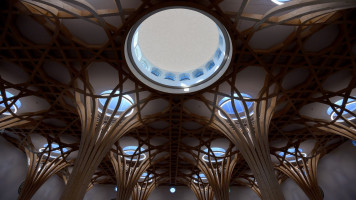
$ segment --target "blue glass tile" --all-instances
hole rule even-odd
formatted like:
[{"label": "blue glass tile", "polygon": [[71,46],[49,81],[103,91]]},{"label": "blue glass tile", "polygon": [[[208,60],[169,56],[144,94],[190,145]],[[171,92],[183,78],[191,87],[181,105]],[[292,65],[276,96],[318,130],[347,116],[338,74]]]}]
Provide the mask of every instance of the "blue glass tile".
[{"label": "blue glass tile", "polygon": [[165,79],[173,81],[175,81],[176,77],[176,75],[172,73],[168,73],[165,75]]},{"label": "blue glass tile", "polygon": [[203,75],[204,74],[203,70],[199,69],[196,70],[192,72],[194,73],[192,73],[194,78],[197,78]]},{"label": "blue glass tile", "polygon": [[188,73],[183,73],[179,75],[180,81],[190,80],[190,77]]},{"label": "blue glass tile", "polygon": [[210,61],[206,64],[206,68],[208,71],[212,69],[213,67],[214,69],[215,64],[212,60]]},{"label": "blue glass tile", "polygon": [[161,71],[158,69],[157,68],[153,68],[151,72],[152,74],[158,77],[161,75]]}]

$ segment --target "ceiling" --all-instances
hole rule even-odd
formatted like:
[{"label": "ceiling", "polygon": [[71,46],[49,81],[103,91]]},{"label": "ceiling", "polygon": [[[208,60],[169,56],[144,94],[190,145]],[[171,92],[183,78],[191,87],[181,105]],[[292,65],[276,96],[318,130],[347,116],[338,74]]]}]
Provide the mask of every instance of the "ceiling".
[{"label": "ceiling", "polygon": [[[286,151],[291,144],[300,144],[308,154],[315,143],[323,143],[325,150],[329,151],[338,146],[329,144],[340,144],[347,139],[316,127],[321,120],[331,121],[326,111],[337,100],[356,96],[356,19],[355,3],[332,1],[326,3],[301,1],[295,1],[287,6],[277,6],[268,0],[174,1],[144,0],[122,0],[52,1],[30,0],[26,1],[1,1],[0,24],[0,66],[1,94],[5,91],[11,92],[22,105],[14,117],[30,122],[6,129],[2,135],[21,148],[20,138],[29,135],[37,149],[50,140],[77,151],[82,133],[81,125],[73,96],[74,91],[83,91],[84,86],[92,88],[93,96],[107,90],[111,90],[119,86],[121,93],[129,95],[137,102],[144,101],[148,104],[139,112],[142,125],[127,133],[117,143],[122,146],[142,144],[144,148],[164,153],[169,156],[146,170],[158,176],[166,178],[162,185],[185,185],[178,177],[191,176],[199,171],[195,165],[183,159],[208,147],[216,146],[228,149],[233,153],[238,155],[238,161],[233,174],[232,185],[242,185],[239,179],[251,173],[247,164],[237,149],[223,134],[208,125],[213,114],[206,102],[216,105],[224,96],[231,94],[233,88],[250,95],[256,101],[261,100],[260,92],[263,87],[278,87],[279,91],[270,95],[278,97],[278,104],[269,129],[269,140],[272,151]],[[217,82],[202,90],[193,93],[176,95],[157,91],[145,85],[132,74],[126,64],[123,49],[125,39],[130,27],[146,13],[168,5],[178,5],[193,6],[211,14],[221,21],[229,32],[233,45],[232,60],[228,70]],[[104,183],[115,184],[115,173],[110,160],[106,156],[97,170],[93,183]]]}]

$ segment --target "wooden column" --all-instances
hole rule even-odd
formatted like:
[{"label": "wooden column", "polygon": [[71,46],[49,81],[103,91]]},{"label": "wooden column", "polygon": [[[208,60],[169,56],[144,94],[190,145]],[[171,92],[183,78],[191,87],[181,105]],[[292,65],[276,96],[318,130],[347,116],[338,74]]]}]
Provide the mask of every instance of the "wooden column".
[{"label": "wooden column", "polygon": [[204,182],[199,175],[200,174],[196,174],[196,177],[198,178],[190,178],[190,180],[185,180],[184,182],[193,192],[197,198],[199,200],[213,200],[214,198],[214,193],[212,187],[208,184],[210,183],[204,183]]},{"label": "wooden column", "polygon": [[243,174],[245,175],[241,175],[240,179],[246,180],[244,181],[238,180],[234,180],[237,182],[242,185],[244,185],[251,188],[260,198],[261,200],[262,198],[262,196],[255,177],[251,175]]},{"label": "wooden column", "polygon": [[[27,157],[28,163],[28,168],[25,180],[19,196],[17,200],[27,200],[31,199],[36,192],[52,175],[54,175],[61,170],[73,164],[72,162],[65,160],[72,150],[70,150],[63,152],[61,147],[54,149],[51,148],[51,143],[41,152],[37,151],[32,144],[29,138],[27,138],[27,145],[24,149]],[[61,151],[61,154],[54,158],[49,157],[50,152],[55,150]]]},{"label": "wooden column", "polygon": [[149,179],[149,174],[147,174],[145,181],[139,182],[136,184],[132,193],[131,199],[134,200],[147,200],[152,191],[163,182],[168,180],[164,180],[164,178],[159,178],[161,177],[155,178],[157,177]]},{"label": "wooden column", "polygon": [[[111,149],[114,143],[126,133],[135,128],[141,125],[141,121],[139,110],[143,108],[145,104],[144,101],[140,102],[139,99],[138,92],[136,92],[136,101],[132,106],[121,113],[118,110],[123,98],[122,92],[123,82],[120,83],[109,96],[101,97],[99,98],[107,98],[105,103],[99,112],[98,97],[94,95],[91,88],[87,88],[91,85],[86,81],[83,92],[76,88],[75,95],[75,99],[77,108],[81,122],[82,130],[80,146],[77,160],[76,161],[68,183],[61,198],[63,200],[79,200],[83,199],[93,174],[103,159]],[[108,111],[109,103],[114,96],[119,98],[114,110]],[[130,111],[131,115],[127,116]],[[115,116],[120,115],[119,118]],[[117,90],[119,94],[116,93]]]},{"label": "wooden column", "polygon": [[[293,153],[288,152],[288,150],[284,151],[283,156],[276,154],[275,155],[280,162],[275,168],[283,173],[296,182],[299,186],[311,200],[323,200],[323,194],[318,184],[317,177],[317,166],[320,158],[322,154],[316,151],[319,149],[317,144],[310,156],[305,157],[299,150],[298,146],[294,146],[295,152]],[[285,157],[288,155],[292,155],[295,162],[292,162]]]},{"label": "wooden column", "polygon": [[[117,142],[115,147],[110,153],[110,159],[115,171],[115,175],[117,183],[117,200],[129,200],[141,176],[149,167],[155,163],[160,161],[168,157],[167,156],[156,159],[157,154],[162,153],[158,151],[154,151],[154,149],[147,149],[141,152],[141,146],[138,147],[132,155],[125,154]],[[147,155],[144,160],[139,160],[142,159],[143,154]]]},{"label": "wooden column", "polygon": [[201,154],[194,154],[191,150],[190,152],[195,159],[194,161],[186,157],[181,158],[193,164],[196,164],[200,171],[204,174],[207,179],[209,184],[213,191],[216,200],[229,200],[229,188],[232,176],[233,171],[238,159],[237,158],[236,151],[234,154],[231,150],[232,148],[231,144],[229,148],[225,153],[224,157],[216,157],[212,151],[210,147],[208,147],[210,153],[202,152],[202,154],[206,154],[208,158],[207,162],[203,160]]},{"label": "wooden column", "polygon": [[[213,115],[210,126],[218,130],[233,142],[238,148],[251,169],[251,170],[256,178],[263,199],[268,200],[282,200],[284,197],[276,178],[270,155],[268,136],[270,122],[273,116],[276,105],[277,99],[276,95],[270,95],[268,86],[261,91],[259,96],[255,101],[253,99],[254,104],[252,112],[247,106],[247,102],[251,102],[252,100],[246,99],[235,87],[231,87],[231,93],[223,96],[230,98],[234,114],[230,115],[225,112],[218,104],[218,102],[206,102],[213,113]],[[239,113],[236,108],[236,104],[234,100],[238,100],[242,103],[244,111]],[[219,114],[219,112],[226,116],[226,119],[222,118]],[[233,78],[232,83],[236,82]]]}]

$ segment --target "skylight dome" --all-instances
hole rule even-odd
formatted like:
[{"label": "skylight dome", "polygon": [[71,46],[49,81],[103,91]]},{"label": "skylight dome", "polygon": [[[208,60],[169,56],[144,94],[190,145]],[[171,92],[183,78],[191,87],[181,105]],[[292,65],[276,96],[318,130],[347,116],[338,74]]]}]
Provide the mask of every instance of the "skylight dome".
[{"label": "skylight dome", "polygon": [[133,161],[138,161],[136,160],[142,161],[146,159],[146,155],[143,153],[139,153],[145,151],[145,149],[141,147],[140,150],[140,152],[137,146],[127,146],[123,148],[124,156],[126,160]]},{"label": "skylight dome", "polygon": [[[17,100],[14,104],[12,104],[10,108],[13,113],[17,113],[18,109],[19,108],[21,107],[21,103],[20,100]],[[5,108],[6,108],[4,100],[1,94],[0,95],[0,111],[1,111]],[[6,99],[8,99],[14,96],[14,95],[9,92],[5,91]],[[3,115],[10,115],[12,114],[8,111],[6,111],[1,114]],[[8,100],[7,103],[9,105],[14,102],[12,101],[14,100]]]},{"label": "skylight dome", "polygon": [[[212,147],[210,152],[208,148],[203,151],[207,154],[204,154],[202,157],[202,159],[206,162],[221,162],[223,159],[224,158],[220,158],[224,156],[226,151],[225,150],[225,149],[218,147]],[[210,156],[210,161],[209,160],[209,154]],[[214,158],[216,157],[217,159]]]},{"label": "skylight dome", "polygon": [[[219,105],[227,114],[229,114],[232,120],[237,120],[237,118],[235,115],[235,114],[231,99],[229,97],[225,97],[220,100]],[[238,113],[241,119],[247,118],[244,110],[243,102],[239,100],[235,99],[234,102],[236,110]],[[253,102],[251,101],[246,101],[246,105],[251,116],[252,114],[253,116]],[[245,99],[251,99],[251,96],[247,94],[243,93],[241,93],[241,96]],[[227,119],[227,117],[219,110],[218,112],[219,114],[222,118]],[[237,99],[238,96],[235,92],[234,97],[236,97]]]},{"label": "skylight dome", "polygon": [[229,65],[232,53],[231,46],[231,40],[224,26],[213,16],[203,11],[188,7],[166,7],[148,14],[136,23],[130,31],[125,43],[125,54],[128,65],[136,77],[147,85],[153,88],[164,92],[173,93],[184,93],[193,92],[205,88],[214,82],[223,75]]},{"label": "skylight dome", "polygon": [[[287,150],[287,154],[285,155],[285,159],[291,163],[296,163],[295,154],[299,155],[298,154],[298,153],[295,152],[295,148],[290,148]],[[304,154],[301,148],[298,148],[298,151],[301,152],[302,156],[305,157],[307,156],[305,152]],[[284,152],[280,152],[279,155],[280,156],[284,157],[282,156],[284,156]],[[298,161],[301,161],[302,159],[303,158],[298,158]]]},{"label": "skylight dome", "polygon": [[292,1],[290,0],[270,0],[273,2],[278,5],[282,5],[282,4]]},{"label": "skylight dome", "polygon": [[[61,150],[59,149],[59,145],[55,143],[52,143],[51,146],[51,152],[47,153],[48,152],[44,153],[44,156],[48,156],[48,153],[50,158],[56,158],[60,156],[61,154]],[[44,144],[42,149],[41,147],[38,152],[49,151],[49,149],[48,144]],[[66,148],[62,148],[63,153],[67,152],[69,150]],[[54,149],[56,150],[53,150]]]},{"label": "skylight dome", "polygon": [[[349,112],[345,110],[342,112],[342,116],[348,120],[352,120],[356,118],[352,115],[350,114],[351,111],[354,115],[356,112],[356,97],[352,97],[354,98],[348,98],[347,102],[345,106],[345,109],[349,110],[350,112]],[[331,120],[333,120],[339,115],[332,109],[334,108],[330,107],[327,109],[327,113],[331,118]],[[333,104],[340,106],[343,104],[344,99],[342,99],[337,101]],[[336,111],[339,112],[341,111],[341,108],[335,108]],[[338,122],[343,122],[344,120],[339,118],[337,121]]]},{"label": "skylight dome", "polygon": [[[115,116],[115,118],[118,118],[120,115],[122,113],[127,109],[133,105],[134,101],[129,95],[123,95],[121,98],[121,104],[120,104]],[[107,110],[105,114],[108,116],[111,116],[117,105],[120,97],[118,96],[116,97],[114,97],[110,98],[110,102],[108,104]],[[102,110],[106,102],[109,98],[107,98],[105,97],[109,97],[112,92],[112,90],[107,90],[99,94],[105,98],[99,98],[99,107],[98,109],[101,114],[102,112]],[[135,109],[131,109],[131,111],[126,114],[125,117],[126,117],[132,114],[134,110]],[[120,94],[120,92],[116,90],[114,94],[116,95]]]}]

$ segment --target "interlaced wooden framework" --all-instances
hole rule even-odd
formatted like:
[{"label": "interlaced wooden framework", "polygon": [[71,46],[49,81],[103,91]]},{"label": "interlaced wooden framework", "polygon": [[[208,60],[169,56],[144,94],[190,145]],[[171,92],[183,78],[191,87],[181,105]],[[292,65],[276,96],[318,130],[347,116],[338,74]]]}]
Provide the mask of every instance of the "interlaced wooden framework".
[{"label": "interlaced wooden framework", "polygon": [[[206,175],[216,198],[227,199],[229,185],[247,185],[237,180],[248,178],[250,187],[265,199],[284,199],[278,184],[287,177],[277,177],[270,154],[272,144],[282,139],[289,141],[285,147],[278,150],[287,153],[288,148],[295,147],[294,141],[316,140],[317,152],[329,152],[338,145],[325,146],[326,141],[356,139],[355,111],[348,108],[347,103],[356,99],[356,16],[354,0],[294,0],[280,6],[265,4],[265,11],[253,9],[258,0],[229,1],[225,0],[213,1],[166,1],[140,0],[134,1],[118,0],[102,5],[80,1],[70,0],[51,2],[39,0],[13,0],[1,2],[0,21],[0,95],[0,122],[1,134],[11,142],[14,137],[27,137],[37,133],[60,145],[60,137],[69,136],[78,140],[69,147],[79,150],[74,165],[69,171],[61,167],[66,186],[62,199],[82,199],[88,189],[99,183],[114,184],[118,183],[117,172],[110,159],[113,145],[125,136],[146,136],[144,144],[158,152],[167,152],[168,157],[146,167],[144,171],[154,176],[154,182],[145,186],[132,182],[134,189],[127,194],[144,200],[157,185],[191,185],[193,175],[202,172]],[[177,95],[158,92],[143,84],[133,76],[126,64],[123,51],[125,38],[132,25],[145,14],[159,8],[174,5],[189,6],[204,10],[220,20],[231,36],[233,52],[231,64],[224,76],[208,88],[191,94]],[[233,144],[223,160],[224,185],[218,184],[210,173],[216,164],[197,161],[202,150],[197,148],[215,140],[226,138]],[[219,106],[221,99],[227,97],[235,109],[231,115]],[[131,107],[123,111],[119,108],[126,94],[134,100]],[[31,166],[39,162],[40,158],[28,150],[28,156],[33,157]],[[337,117],[333,120],[326,113],[330,106]],[[22,104],[16,113],[10,109],[19,100]],[[243,112],[238,111],[234,105],[237,101],[243,103]],[[24,139],[17,147],[25,150],[28,146]],[[195,155],[194,159],[187,160],[183,153]],[[99,94],[105,90],[112,90],[106,97]],[[303,184],[306,192],[315,186]],[[112,110],[108,102],[118,101]],[[189,139],[197,141],[198,145],[189,145]],[[23,187],[24,193],[37,190]],[[278,166],[284,166],[285,162],[280,157]],[[307,159],[305,165],[313,161],[316,165],[316,159]],[[157,145],[156,140],[164,141],[165,145]],[[14,96],[8,98],[5,92],[11,92]],[[341,105],[334,103],[341,99],[345,99]],[[244,98],[243,93],[251,95],[250,99]],[[312,173],[316,173],[316,167],[310,167]],[[132,175],[139,178],[141,171]],[[248,107],[249,102],[253,102],[253,108]],[[217,192],[220,185],[224,190]],[[148,160],[155,159],[149,155]],[[205,199],[211,198],[209,193]]]}]

